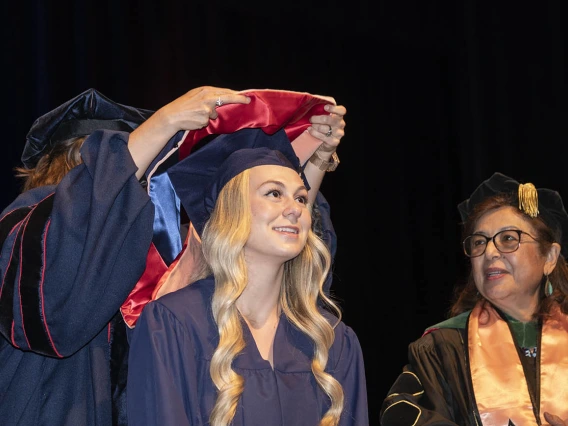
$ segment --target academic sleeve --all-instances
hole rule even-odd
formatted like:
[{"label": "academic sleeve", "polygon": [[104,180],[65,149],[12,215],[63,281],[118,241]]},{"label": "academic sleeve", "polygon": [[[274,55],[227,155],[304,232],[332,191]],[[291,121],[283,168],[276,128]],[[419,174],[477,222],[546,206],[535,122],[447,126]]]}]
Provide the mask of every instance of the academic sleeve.
[{"label": "academic sleeve", "polygon": [[382,405],[380,416],[381,426],[389,426],[458,425],[463,426],[476,425],[470,389],[470,382],[467,378],[467,371],[465,363],[465,348],[463,344],[463,335],[457,329],[440,329],[427,334],[409,345],[408,362],[390,389]]},{"label": "academic sleeve", "polygon": [[81,149],[83,163],[70,171],[57,186],[37,188],[20,195],[0,216],[0,241],[2,245],[0,259],[0,331],[12,345],[23,350],[54,357],[64,357],[72,354],[84,346],[108,324],[144,270],[145,262],[152,237],[153,203],[134,175],[137,169],[127,148],[128,134],[123,132],[95,131],[84,143]]},{"label": "academic sleeve", "polygon": [[332,263],[330,271],[326,278],[323,289],[326,294],[329,294],[333,279],[333,270],[337,248],[337,237],[331,219],[330,204],[320,191],[316,196],[314,212],[314,224],[316,232],[329,248],[332,258]]},{"label": "academic sleeve", "polygon": [[352,329],[341,322],[336,331],[336,341],[341,347],[337,361],[330,359],[334,366],[329,372],[339,381],[343,388],[345,397],[344,408],[339,424],[341,426],[369,426],[366,380],[363,356],[362,350],[358,338]]},{"label": "academic sleeve", "polygon": [[184,377],[197,377],[197,371],[182,372],[195,367],[188,362],[193,353],[190,336],[184,326],[161,304],[151,301],[144,309],[130,337],[130,354],[137,354],[129,359],[127,407],[129,426],[161,426],[165,425],[190,426],[191,414],[184,411],[188,397],[187,392],[192,392],[184,381]]}]

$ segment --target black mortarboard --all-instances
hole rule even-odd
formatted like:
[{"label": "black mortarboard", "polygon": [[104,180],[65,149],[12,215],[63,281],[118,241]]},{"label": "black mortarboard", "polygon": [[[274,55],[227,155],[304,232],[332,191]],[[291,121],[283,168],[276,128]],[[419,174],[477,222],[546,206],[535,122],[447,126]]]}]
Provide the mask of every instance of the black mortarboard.
[{"label": "black mortarboard", "polygon": [[91,88],[40,117],[34,122],[26,137],[26,143],[21,158],[23,165],[27,168],[33,168],[46,149],[66,139],[88,135],[95,130],[103,129],[125,131],[130,132],[151,116],[154,111],[131,107],[114,102],[96,90]]},{"label": "black mortarboard", "polygon": [[[272,135],[266,134],[262,129],[246,128],[230,134],[220,135],[168,169],[167,173],[176,192],[188,216],[199,236],[202,235],[203,228],[213,209],[219,193],[226,183],[235,176],[247,169],[261,165],[277,165],[291,168],[303,176],[298,158],[283,128]],[[304,183],[309,187],[304,178]]]},{"label": "black mortarboard", "polygon": [[458,208],[462,221],[465,222],[475,206],[486,198],[490,196],[502,193],[511,193],[516,196],[519,201],[519,209],[529,216],[533,217],[540,216],[545,223],[553,229],[562,247],[562,254],[568,259],[568,215],[564,207],[562,199],[558,192],[550,189],[542,188],[536,189],[532,183],[522,184],[511,178],[496,171],[491,177],[480,184],[471,195],[469,199],[465,200],[458,205]]}]

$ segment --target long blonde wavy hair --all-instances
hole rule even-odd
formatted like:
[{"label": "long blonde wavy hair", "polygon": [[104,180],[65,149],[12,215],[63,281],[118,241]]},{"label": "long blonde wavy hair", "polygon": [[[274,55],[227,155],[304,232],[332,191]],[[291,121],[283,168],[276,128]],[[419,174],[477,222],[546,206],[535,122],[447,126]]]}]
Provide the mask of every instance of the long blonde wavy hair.
[{"label": "long blonde wavy hair", "polygon": [[[215,280],[215,290],[212,302],[213,315],[218,327],[220,341],[213,355],[210,370],[211,377],[219,393],[210,417],[211,426],[225,426],[230,424],[235,414],[239,399],[244,389],[244,379],[231,368],[232,362],[245,347],[242,327],[236,303],[247,284],[247,271],[243,250],[251,230],[251,215],[249,191],[249,170],[245,170],[228,182],[220,192],[214,209],[202,232],[202,247],[207,266],[200,277],[213,273]],[[317,308],[319,300],[341,320],[340,308],[323,291],[323,284],[331,266],[331,256],[326,244],[310,229],[305,247],[299,255],[285,263],[279,301],[280,306],[287,319],[312,340],[315,348],[311,368],[317,383],[330,399],[330,407],[319,422],[319,426],[336,426],[339,422],[344,403],[344,392],[339,382],[324,370],[328,361],[329,351],[335,337],[334,329],[337,324],[330,324]],[[308,206],[311,213],[312,207]]]}]

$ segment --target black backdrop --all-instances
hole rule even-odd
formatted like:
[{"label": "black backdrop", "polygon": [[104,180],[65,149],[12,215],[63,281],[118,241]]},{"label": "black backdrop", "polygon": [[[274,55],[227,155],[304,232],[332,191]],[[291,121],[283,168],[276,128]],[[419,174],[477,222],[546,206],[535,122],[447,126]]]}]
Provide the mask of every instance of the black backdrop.
[{"label": "black backdrop", "polygon": [[407,344],[419,336],[424,328],[445,318],[452,286],[466,265],[462,255],[456,205],[470,194],[478,183],[496,171],[568,194],[568,182],[564,179],[567,148],[566,6],[558,1],[505,4],[500,2],[330,0],[326,2],[257,0],[185,1],[78,1],[2,0],[3,149],[1,158],[2,204],[6,205],[19,191],[11,169],[18,164],[26,133],[34,119],[91,86],[118,102],[153,110],[198,85],[214,85],[236,89],[275,88],[329,95],[348,108],[346,133],[338,152],[342,163],[336,172],[328,174],[321,189],[330,202],[339,242],[333,290],[344,308],[344,320],[358,332],[365,355],[371,424],[377,425],[379,405],[405,361]]}]

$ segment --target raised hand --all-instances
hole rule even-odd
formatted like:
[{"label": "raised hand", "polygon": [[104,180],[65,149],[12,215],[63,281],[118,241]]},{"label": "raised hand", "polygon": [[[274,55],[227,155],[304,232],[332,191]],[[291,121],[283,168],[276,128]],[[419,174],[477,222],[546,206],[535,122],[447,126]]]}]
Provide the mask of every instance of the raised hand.
[{"label": "raised hand", "polygon": [[128,146],[134,161],[138,167],[137,177],[140,178],[144,173],[151,162],[158,154],[165,145],[178,131],[195,130],[205,127],[211,121],[218,118],[216,107],[225,104],[237,103],[246,104],[250,103],[250,98],[231,89],[208,86],[202,86],[191,90],[162,107],[130,134]]},{"label": "raised hand", "polygon": [[335,151],[345,133],[344,129],[346,124],[344,118],[347,109],[341,105],[334,105],[328,104],[323,108],[330,114],[313,116],[310,119],[312,125],[308,130],[312,136],[322,141],[323,143],[320,148],[320,151],[327,152],[331,152]]}]

